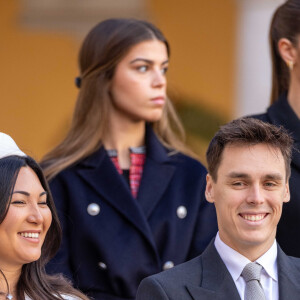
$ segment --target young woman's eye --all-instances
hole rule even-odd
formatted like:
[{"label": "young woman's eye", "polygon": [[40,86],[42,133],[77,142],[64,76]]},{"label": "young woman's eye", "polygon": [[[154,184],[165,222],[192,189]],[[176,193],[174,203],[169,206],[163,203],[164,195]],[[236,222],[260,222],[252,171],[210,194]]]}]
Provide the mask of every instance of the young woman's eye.
[{"label": "young woman's eye", "polygon": [[142,65],[144,66],[141,66],[137,67],[137,69],[138,71],[143,73],[147,71],[148,70],[148,66]]},{"label": "young woman's eye", "polygon": [[12,204],[20,205],[25,204],[25,201],[21,200],[15,200],[11,201],[11,205]]},{"label": "young woman's eye", "polygon": [[166,74],[168,70],[168,67],[165,67],[161,69],[162,74]]},{"label": "young woman's eye", "polygon": [[42,201],[38,203],[40,206],[47,206],[48,204],[48,202],[46,201]]}]

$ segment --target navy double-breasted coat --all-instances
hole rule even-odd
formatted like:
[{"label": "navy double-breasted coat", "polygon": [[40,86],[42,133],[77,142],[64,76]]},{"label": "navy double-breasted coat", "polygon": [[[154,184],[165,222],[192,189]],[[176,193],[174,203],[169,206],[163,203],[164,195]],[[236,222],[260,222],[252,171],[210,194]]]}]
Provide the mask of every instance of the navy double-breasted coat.
[{"label": "navy double-breasted coat", "polygon": [[179,153],[171,155],[161,144],[152,130],[148,128],[146,136],[146,159],[137,199],[132,197],[128,184],[117,171],[103,147],[87,158],[64,170],[51,181],[50,186],[63,228],[63,241],[59,254],[47,265],[47,270],[52,273],[62,272],[70,278],[79,289],[96,299],[107,300],[134,299],[138,285],[143,278],[174,265],[181,263],[201,253],[216,234],[217,226],[214,206],[206,201],[204,195],[206,170],[198,161]]}]

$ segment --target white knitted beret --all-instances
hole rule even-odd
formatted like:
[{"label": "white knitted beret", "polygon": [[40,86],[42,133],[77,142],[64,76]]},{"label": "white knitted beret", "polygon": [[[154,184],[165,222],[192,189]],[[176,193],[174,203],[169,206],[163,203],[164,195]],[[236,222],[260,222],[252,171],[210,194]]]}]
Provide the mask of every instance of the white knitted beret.
[{"label": "white knitted beret", "polygon": [[26,156],[26,154],[19,149],[19,148],[12,138],[8,135],[4,133],[0,132],[0,159],[4,158],[5,157],[13,155],[22,156]]}]

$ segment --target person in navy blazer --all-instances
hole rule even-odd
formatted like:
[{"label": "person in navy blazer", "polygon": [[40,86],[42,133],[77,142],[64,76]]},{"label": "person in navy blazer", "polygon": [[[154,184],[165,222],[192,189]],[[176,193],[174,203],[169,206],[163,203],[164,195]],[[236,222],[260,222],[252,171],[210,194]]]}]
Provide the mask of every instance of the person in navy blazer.
[{"label": "person in navy blazer", "polygon": [[207,200],[215,204],[218,218],[219,231],[216,237],[201,255],[170,270],[153,275],[143,280],[138,289],[136,300],[190,300],[208,300],[215,299],[250,300],[244,296],[247,287],[242,272],[245,266],[251,262],[256,262],[263,267],[260,278],[260,284],[267,300],[281,300],[296,299],[300,298],[300,259],[288,256],[281,250],[275,239],[277,225],[280,219],[283,204],[290,200],[289,183],[292,139],[285,130],[252,118],[241,118],[223,126],[216,134],[209,146],[207,156],[209,174],[207,175],[206,196]]},{"label": "person in navy blazer", "polygon": [[273,16],[270,28],[270,45],[272,56],[272,81],[271,104],[265,113],[253,116],[251,116],[278,126],[283,126],[291,133],[295,142],[295,148],[293,152],[291,165],[292,171],[290,182],[291,197],[292,201],[284,206],[282,214],[281,220],[278,226],[277,237],[278,242],[286,254],[291,255],[296,257],[300,257],[300,239],[295,238],[298,234],[300,226],[300,194],[299,190],[300,178],[300,123],[299,119],[300,115],[300,95],[299,91],[300,87],[300,47],[298,42],[300,33],[300,26],[294,26],[299,24],[300,12],[300,2],[297,0],[289,0],[277,8]]},{"label": "person in navy blazer", "polygon": [[215,207],[204,199],[206,169],[201,163],[188,155],[187,149],[172,129],[181,126],[170,101],[166,96],[166,75],[169,53],[169,45],[160,31],[153,25],[147,22],[128,19],[109,19],[98,24],[87,36],[80,51],[81,75],[76,82],[81,87],[71,128],[65,140],[46,156],[42,164],[48,177],[63,229],[63,242],[58,254],[46,267],[50,273],[63,273],[70,278],[76,287],[95,299],[108,300],[135,299],[137,288],[143,278],[186,261],[202,252],[217,232]]}]

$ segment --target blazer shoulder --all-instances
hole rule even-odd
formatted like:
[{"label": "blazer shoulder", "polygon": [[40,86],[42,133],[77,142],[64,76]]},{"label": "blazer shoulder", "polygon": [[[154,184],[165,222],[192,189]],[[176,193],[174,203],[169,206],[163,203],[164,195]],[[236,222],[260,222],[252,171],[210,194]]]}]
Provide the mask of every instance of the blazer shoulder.
[{"label": "blazer shoulder", "polygon": [[201,275],[202,271],[202,260],[201,255],[188,261],[183,263],[176,266],[171,269],[167,270],[151,276],[150,277],[163,284],[163,285],[167,285],[168,283],[173,284],[176,286],[180,285],[191,284],[196,284],[200,282]]},{"label": "blazer shoulder", "polygon": [[190,284],[198,286],[200,284],[202,268],[201,267],[201,256],[199,256],[189,261],[176,266],[173,268],[154,275],[148,277],[143,280],[140,285],[137,294],[137,300],[160,299],[158,300],[169,299],[190,299],[187,291],[186,286]]}]

